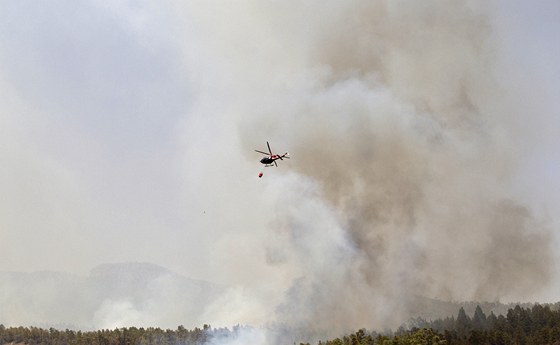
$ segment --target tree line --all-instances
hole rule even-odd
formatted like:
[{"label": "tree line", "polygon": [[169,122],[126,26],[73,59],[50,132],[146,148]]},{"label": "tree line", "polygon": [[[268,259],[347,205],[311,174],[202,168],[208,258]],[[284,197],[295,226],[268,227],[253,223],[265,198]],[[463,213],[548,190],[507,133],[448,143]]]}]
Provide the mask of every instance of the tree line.
[{"label": "tree line", "polygon": [[393,334],[378,334],[374,332],[369,333],[365,330],[360,330],[353,334],[319,343],[319,345],[468,345],[474,344],[479,345],[560,345],[560,310],[553,310],[550,306],[537,304],[530,308],[523,308],[518,305],[508,311],[506,315],[485,314],[478,305],[473,316],[469,317],[461,306],[456,317],[450,317],[429,321],[419,318],[411,320],[409,327],[401,326],[398,331]]},{"label": "tree line", "polygon": [[[456,316],[428,321],[421,318],[412,319],[407,327],[403,326],[392,334],[381,334],[363,329],[351,334],[330,340],[321,341],[316,345],[463,345],[470,344],[493,345],[560,345],[560,310],[554,310],[549,305],[536,305],[527,309],[518,305],[508,310],[506,315],[496,315],[492,312],[487,316],[478,305],[471,318],[462,307]],[[239,332],[248,327],[236,326],[231,329],[225,328],[213,328],[208,325],[190,330],[180,326],[175,330],[156,328],[142,328],[130,327],[92,331],[58,330],[53,328],[47,329],[35,327],[6,327],[0,324],[0,344],[59,345],[144,345],[155,344],[168,345],[206,345],[219,339],[234,338]],[[299,345],[312,345],[306,342]]]},{"label": "tree line", "polygon": [[182,326],[178,326],[176,330],[156,328],[151,327],[147,328],[125,327],[111,330],[107,329],[92,331],[58,330],[54,328],[46,329],[35,327],[6,327],[0,324],[0,344],[57,345],[153,345],[203,345],[208,343],[211,339],[219,337],[225,337],[238,332],[243,327],[237,326],[230,330],[226,328],[212,328],[208,325],[204,325],[203,328],[196,328],[189,330]]}]

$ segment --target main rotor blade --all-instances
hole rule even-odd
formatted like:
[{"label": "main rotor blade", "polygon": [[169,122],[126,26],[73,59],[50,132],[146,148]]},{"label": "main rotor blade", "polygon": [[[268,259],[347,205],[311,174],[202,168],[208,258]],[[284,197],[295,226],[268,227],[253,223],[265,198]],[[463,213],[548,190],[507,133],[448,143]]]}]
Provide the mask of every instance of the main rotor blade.
[{"label": "main rotor blade", "polygon": [[267,144],[269,151],[269,152],[272,157],[272,152],[268,141],[267,140]]},{"label": "main rotor blade", "polygon": [[265,155],[269,155],[270,154],[262,151],[256,150],[255,151],[257,152]]}]

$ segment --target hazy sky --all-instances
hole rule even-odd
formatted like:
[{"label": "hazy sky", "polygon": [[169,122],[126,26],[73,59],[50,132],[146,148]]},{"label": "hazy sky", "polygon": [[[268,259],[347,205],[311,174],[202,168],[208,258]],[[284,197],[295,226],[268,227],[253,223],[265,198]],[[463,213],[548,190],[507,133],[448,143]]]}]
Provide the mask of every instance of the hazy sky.
[{"label": "hazy sky", "polygon": [[[310,3],[243,1],[234,5],[224,1],[142,1],[60,0],[44,2],[24,0],[0,2],[0,241],[0,271],[56,270],[84,274],[100,263],[132,261],[156,263],[190,277],[249,287],[266,297],[274,292],[274,283],[296,278],[305,268],[294,270],[293,265],[341,264],[331,249],[311,245],[308,236],[328,237],[338,245],[348,243],[337,239],[345,235],[330,227],[341,220],[339,202],[348,205],[348,200],[323,195],[320,173],[328,174],[329,149],[338,144],[314,135],[324,126],[355,126],[330,116],[326,124],[306,114],[300,104],[307,104],[311,112],[344,110],[335,99],[342,97],[336,88],[306,103],[304,90],[312,90],[333,79],[354,95],[368,95],[364,107],[396,114],[429,111],[413,109],[421,98],[441,112],[446,102],[404,88],[402,75],[424,72],[423,78],[443,78],[436,69],[418,72],[405,56],[391,56],[390,75],[371,81],[369,76],[356,78],[338,75],[371,67],[358,56],[350,60],[342,55],[360,45],[376,48],[376,40],[339,41],[315,50],[312,43],[356,28],[342,19],[350,11],[344,1]],[[554,252],[560,252],[560,108],[557,98],[560,87],[560,3],[556,1],[503,1],[487,6],[470,1],[466,7],[484,13],[483,33],[494,43],[479,58],[470,44],[460,63],[478,60],[473,66],[488,65],[495,87],[481,90],[499,94],[503,102],[480,101],[481,113],[499,108],[500,115],[484,123],[493,147],[511,157],[507,162],[506,182],[498,187],[501,198],[510,198],[529,208],[536,222],[551,230]],[[306,221],[279,217],[289,207],[298,209],[300,217],[311,216],[314,229],[286,243],[303,244],[291,252],[273,243],[285,241],[283,229]],[[257,178],[260,156],[251,150],[264,150],[267,139],[277,151],[290,151],[293,158],[276,169],[267,168],[262,179]],[[405,3],[393,2],[394,12],[406,20],[439,5],[435,0],[426,8],[418,7],[406,13]],[[552,287],[529,298],[559,300],[560,282],[555,266]],[[340,159],[336,162],[349,172],[364,161]],[[317,162],[312,167],[296,162],[304,156]],[[463,23],[458,11],[452,10],[448,20]],[[472,149],[458,145],[467,161]],[[383,90],[370,99],[372,84]],[[309,135],[312,145],[322,145],[320,149],[303,145]],[[317,13],[308,27],[305,14]],[[318,259],[305,262],[303,252]],[[501,168],[491,171],[499,181]],[[435,88],[430,93],[447,92],[445,88]],[[386,125],[383,119],[375,119],[373,124]],[[450,137],[460,144],[465,137]],[[478,18],[464,21],[468,27]],[[436,296],[441,290],[427,289]],[[436,61],[438,56],[421,56]],[[417,176],[428,172],[422,167]],[[354,133],[361,135],[359,124]]]}]

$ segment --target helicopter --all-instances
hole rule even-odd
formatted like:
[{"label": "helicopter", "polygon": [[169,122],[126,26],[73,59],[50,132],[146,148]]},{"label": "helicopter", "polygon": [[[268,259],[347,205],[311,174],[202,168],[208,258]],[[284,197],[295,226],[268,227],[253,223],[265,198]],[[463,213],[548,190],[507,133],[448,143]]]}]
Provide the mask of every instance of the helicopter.
[{"label": "helicopter", "polygon": [[[289,153],[287,152],[282,155],[273,154],[270,147],[268,140],[267,142],[268,152],[269,153],[258,150],[254,150],[257,152],[265,155],[268,157],[263,157],[260,161],[260,163],[264,164],[266,168],[274,165],[274,166],[278,167],[276,160],[280,159],[281,160],[285,159],[283,158],[289,159]],[[261,171],[259,174],[259,178],[262,177],[263,173]]]}]

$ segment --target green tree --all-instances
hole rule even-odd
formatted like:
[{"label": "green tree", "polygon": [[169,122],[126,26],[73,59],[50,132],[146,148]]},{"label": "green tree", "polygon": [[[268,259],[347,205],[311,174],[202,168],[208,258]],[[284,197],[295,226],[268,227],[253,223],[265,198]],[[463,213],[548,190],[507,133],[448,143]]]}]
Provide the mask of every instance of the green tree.
[{"label": "green tree", "polygon": [[458,313],[457,319],[456,322],[456,330],[460,338],[461,337],[465,337],[468,333],[471,328],[471,321],[469,317],[467,316],[463,307],[461,307]]},{"label": "green tree", "polygon": [[438,333],[432,329],[420,329],[411,334],[409,341],[409,345],[446,345],[447,341],[445,340],[444,336]]},{"label": "green tree", "polygon": [[486,323],[486,316],[479,305],[477,305],[477,306],[474,313],[472,323],[472,327],[474,330],[481,331],[485,329]]}]

